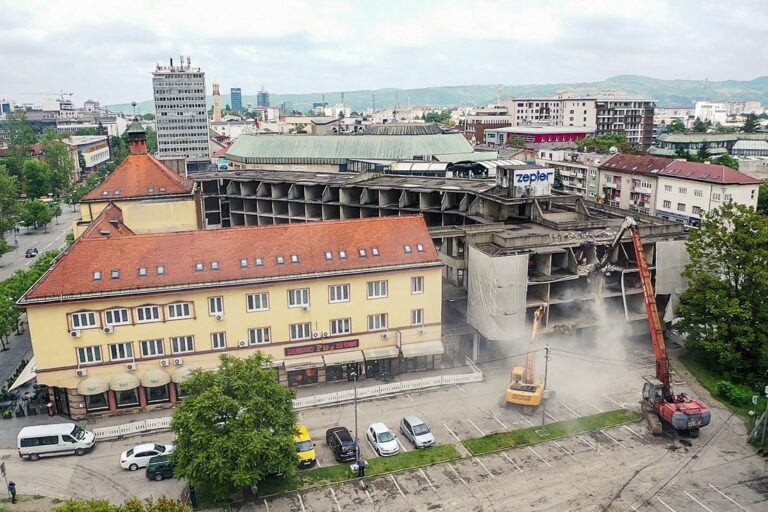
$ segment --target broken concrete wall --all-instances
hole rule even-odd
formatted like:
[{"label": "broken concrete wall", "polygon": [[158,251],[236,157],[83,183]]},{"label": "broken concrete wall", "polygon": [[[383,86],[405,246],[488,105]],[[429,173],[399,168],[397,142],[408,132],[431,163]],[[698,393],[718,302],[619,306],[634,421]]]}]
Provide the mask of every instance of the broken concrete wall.
[{"label": "broken concrete wall", "polygon": [[518,337],[525,329],[525,312],[528,275],[528,254],[491,257],[471,245],[468,254],[468,306],[467,317],[468,323],[489,340],[508,340]]},{"label": "broken concrete wall", "polygon": [[670,298],[667,308],[663,315],[663,321],[668,322],[673,320],[676,316],[676,311],[680,296],[687,287],[687,280],[683,277],[682,273],[689,262],[690,258],[684,241],[673,240],[656,242],[656,294],[669,294]]}]

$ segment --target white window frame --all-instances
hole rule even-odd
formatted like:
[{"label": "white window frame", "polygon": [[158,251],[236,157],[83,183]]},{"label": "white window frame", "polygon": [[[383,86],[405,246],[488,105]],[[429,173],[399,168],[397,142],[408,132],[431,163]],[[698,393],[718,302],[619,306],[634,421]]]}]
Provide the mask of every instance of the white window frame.
[{"label": "white window frame", "polygon": [[193,353],[195,351],[194,344],[194,336],[190,335],[184,336],[178,336],[170,338],[171,342],[171,353],[174,355],[189,353]]},{"label": "white window frame", "polygon": [[124,342],[120,343],[111,344],[108,346],[110,355],[110,361],[119,361],[132,360],[134,359],[133,348],[132,342]]},{"label": "white window frame", "polygon": [[97,346],[79,347],[76,349],[78,364],[78,366],[85,365],[95,364],[99,364],[103,362],[101,346]]},{"label": "white window frame", "polygon": [[[142,323],[157,322],[162,320],[160,313],[160,306],[152,305],[145,306],[141,306],[136,308],[135,315],[136,319],[136,323]],[[155,313],[151,315],[147,315],[148,312],[152,312]],[[143,319],[139,318],[142,316],[146,317]],[[154,318],[148,318],[148,316],[152,316]]]},{"label": "white window frame", "polygon": [[388,313],[379,313],[377,314],[368,315],[368,331],[371,332],[386,330],[388,329]]},{"label": "white window frame", "polygon": [[165,352],[164,339],[157,339],[143,340],[139,342],[141,351],[141,357],[144,358],[161,356],[165,356]]},{"label": "white window frame", "polygon": [[367,282],[367,299],[375,299],[386,298],[388,295],[388,280],[379,280],[377,281],[371,281]]},{"label": "white window frame", "polygon": [[297,289],[292,289],[288,290],[288,307],[291,308],[309,307],[310,303],[310,292],[309,288],[299,288]]},{"label": "white window frame", "polygon": [[190,302],[177,302],[168,305],[167,310],[168,320],[174,320],[192,318],[192,308]]},{"label": "white window frame", "polygon": [[270,307],[269,302],[269,292],[261,292],[259,293],[255,293],[247,294],[246,299],[246,306],[248,312],[264,311],[268,311]]},{"label": "white window frame", "polygon": [[216,316],[224,314],[223,301],[223,296],[215,296],[211,297],[208,297],[208,302],[209,316]]},{"label": "white window frame", "polygon": [[[130,318],[130,314],[128,308],[113,308],[105,311],[104,314],[104,324],[110,326],[127,325],[131,323]],[[115,315],[122,317],[117,321],[115,321]]]},{"label": "white window frame", "polygon": [[345,335],[351,333],[351,318],[343,318],[341,319],[335,319],[330,321],[330,329],[329,331],[331,335]]},{"label": "white window frame", "polygon": [[291,341],[299,341],[304,340],[311,339],[312,331],[310,322],[306,322],[304,323],[290,324],[289,328]]},{"label": "white window frame", "polygon": [[698,189],[695,189],[694,192],[694,196],[698,198],[703,198],[703,191]]},{"label": "white window frame", "polygon": [[663,202],[663,206],[661,207],[671,209],[671,200],[664,200]]},{"label": "white window frame", "polygon": [[672,185],[664,185],[664,191],[667,192],[672,192]]},{"label": "white window frame", "polygon": [[411,326],[424,326],[424,312],[423,308],[420,308],[411,310]]},{"label": "white window frame", "polygon": [[679,194],[683,195],[687,195],[687,188],[685,187],[678,187],[678,190]]},{"label": "white window frame", "polygon": [[424,294],[424,276],[415,276],[411,278],[411,294]]},{"label": "white window frame", "polygon": [[271,327],[259,327],[257,328],[248,328],[248,343],[251,345],[262,345],[271,343]]},{"label": "white window frame", "polygon": [[70,314],[70,322],[72,329],[78,330],[85,329],[89,329],[98,327],[96,312],[92,311],[84,311]]},{"label": "white window frame", "polygon": [[341,303],[350,301],[350,284],[340,284],[338,285],[329,285],[328,289],[329,291],[329,303]]},{"label": "white window frame", "polygon": [[686,204],[684,203],[677,203],[677,211],[684,212],[686,211]]},{"label": "white window frame", "polygon": [[226,332],[223,331],[219,332],[214,332],[210,334],[211,340],[211,346],[213,350],[217,350],[226,349],[227,347]]}]

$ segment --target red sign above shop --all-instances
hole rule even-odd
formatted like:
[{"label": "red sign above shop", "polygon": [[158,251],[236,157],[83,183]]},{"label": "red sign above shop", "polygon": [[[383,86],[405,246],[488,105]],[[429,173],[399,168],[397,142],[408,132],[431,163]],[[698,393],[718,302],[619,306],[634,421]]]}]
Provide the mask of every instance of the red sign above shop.
[{"label": "red sign above shop", "polygon": [[313,344],[309,345],[290,347],[284,348],[285,356],[292,356],[316,353],[355,348],[359,347],[359,339],[352,340],[340,341]]}]

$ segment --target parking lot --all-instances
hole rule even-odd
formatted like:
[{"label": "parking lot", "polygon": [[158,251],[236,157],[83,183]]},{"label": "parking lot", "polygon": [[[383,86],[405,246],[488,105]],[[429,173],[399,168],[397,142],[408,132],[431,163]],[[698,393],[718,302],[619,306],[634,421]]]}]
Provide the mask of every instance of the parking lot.
[{"label": "parking lot", "polygon": [[[561,510],[756,511],[768,509],[768,482],[766,461],[745,444],[746,430],[742,422],[708,400],[713,413],[713,423],[701,432],[700,438],[687,441],[668,436],[651,437],[642,422],[477,457],[468,456],[453,462],[368,479],[365,490],[355,481],[261,499],[242,505],[241,510],[276,511],[383,510]],[[428,423],[439,444],[456,444],[466,438],[541,424],[542,414],[527,416],[515,409],[500,406],[512,362],[502,358],[482,365],[486,381],[358,403],[358,429],[364,458],[371,459],[377,455],[363,437],[370,423],[382,421],[397,435],[403,451],[414,449],[397,431],[401,417],[416,414]],[[119,468],[119,453],[133,445],[149,441],[170,442],[173,434],[166,433],[99,443],[93,452],[83,457],[61,457],[32,463],[20,460],[12,447],[3,447],[0,453],[21,493],[82,497],[99,496],[122,502],[127,496],[179,496],[183,484],[177,481],[149,482],[141,470],[133,473]],[[643,375],[651,373],[653,364],[641,345],[626,353],[628,364],[616,364],[618,356],[611,357],[610,364],[569,359],[555,352],[549,368],[550,386],[558,396],[547,404],[544,421],[548,423],[623,407],[637,409]],[[326,429],[342,424],[355,434],[353,403],[299,412],[299,421],[308,427],[316,446],[319,467],[336,464],[324,440]],[[679,390],[687,390],[685,383],[678,383]]]}]

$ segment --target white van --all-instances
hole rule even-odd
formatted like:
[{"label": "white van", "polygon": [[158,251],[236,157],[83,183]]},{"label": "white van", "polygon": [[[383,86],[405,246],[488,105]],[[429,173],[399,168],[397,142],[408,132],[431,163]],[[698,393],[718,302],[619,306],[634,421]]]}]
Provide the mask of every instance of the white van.
[{"label": "white van", "polygon": [[95,434],[85,430],[74,423],[62,423],[58,424],[43,425],[24,427],[17,436],[17,445],[20,457],[34,461],[38,460],[40,456],[69,454],[84,455],[95,445]]}]

